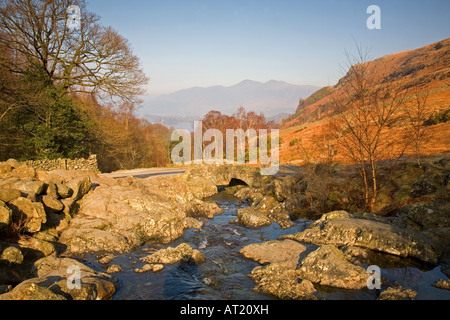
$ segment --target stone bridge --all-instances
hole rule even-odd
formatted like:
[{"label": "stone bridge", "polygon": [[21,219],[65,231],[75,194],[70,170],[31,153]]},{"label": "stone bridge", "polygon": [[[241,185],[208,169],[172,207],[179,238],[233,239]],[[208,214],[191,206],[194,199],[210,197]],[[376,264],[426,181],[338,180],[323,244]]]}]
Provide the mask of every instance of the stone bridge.
[{"label": "stone bridge", "polygon": [[269,183],[270,177],[261,175],[259,168],[241,165],[208,165],[210,166],[198,165],[200,166],[195,166],[189,169],[185,174],[188,179],[191,177],[196,178],[200,177],[210,181],[212,183],[217,186],[222,185],[228,185],[233,182],[238,183],[244,183],[251,187],[259,188]]}]

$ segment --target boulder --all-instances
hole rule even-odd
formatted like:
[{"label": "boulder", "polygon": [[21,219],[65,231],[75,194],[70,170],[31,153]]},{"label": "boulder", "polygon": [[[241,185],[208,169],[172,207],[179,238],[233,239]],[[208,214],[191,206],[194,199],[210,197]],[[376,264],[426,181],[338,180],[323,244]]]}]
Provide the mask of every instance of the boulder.
[{"label": "boulder", "polygon": [[368,275],[365,269],[361,267],[352,264],[346,260],[342,251],[331,245],[324,245],[303,259],[298,270],[299,275],[302,279],[306,279],[318,284],[328,286],[346,289],[361,289],[367,286]]},{"label": "boulder", "polygon": [[59,196],[63,199],[70,198],[73,194],[73,190],[67,186],[61,183],[56,183],[57,192]]},{"label": "boulder", "polygon": [[342,219],[351,218],[352,216],[351,214],[345,211],[335,211],[325,214],[323,214],[320,219],[317,220],[310,225],[310,227],[314,227],[326,221],[328,221],[334,219]]},{"label": "boulder", "polygon": [[61,295],[55,294],[49,289],[45,287],[39,285],[33,282],[25,281],[17,286],[10,292],[0,295],[0,300],[17,300],[21,301],[28,300],[41,300],[39,301],[50,300],[52,301],[57,300],[67,300]]},{"label": "boulder", "polygon": [[12,211],[4,202],[0,201],[0,231],[9,227],[11,223],[12,213]]},{"label": "boulder", "polygon": [[395,225],[369,219],[349,218],[337,218],[333,219],[325,219],[325,221],[319,221],[311,228],[299,233],[292,235],[283,236],[282,239],[292,239],[301,242],[313,243],[319,245],[326,244],[330,244],[338,246],[356,246],[400,256],[417,258],[423,261],[437,264],[442,250],[442,240],[438,238],[432,237],[428,234],[402,228]]},{"label": "boulder", "polygon": [[121,266],[117,264],[116,264],[109,266],[107,270],[107,272],[108,274],[117,273],[123,272],[123,270]]},{"label": "boulder", "polygon": [[134,271],[136,272],[134,273],[142,273],[149,272],[151,271],[156,273],[157,272],[161,271],[164,267],[164,265],[160,264],[146,264],[140,268],[136,268]]},{"label": "boulder", "polygon": [[22,194],[21,194],[20,190],[13,189],[9,188],[0,188],[0,201],[7,203],[17,199],[21,197]]},{"label": "boulder", "polygon": [[252,207],[246,207],[248,208],[238,209],[238,216],[236,222],[240,224],[245,226],[256,227],[265,227],[270,225],[274,222],[268,217],[268,212],[259,210]]},{"label": "boulder", "polygon": [[203,217],[211,219],[216,215],[222,213],[223,210],[220,208],[218,206],[215,202],[205,202],[197,199],[193,199],[190,203],[190,205],[187,209],[186,212],[187,216],[191,217],[195,217],[199,218]]},{"label": "boulder", "polygon": [[62,184],[64,182],[64,178],[56,173],[43,171],[37,171],[37,172],[36,176],[38,180],[48,184],[51,183],[57,184],[58,183]]},{"label": "boulder", "polygon": [[0,183],[0,187],[5,188],[14,189],[18,190],[27,195],[32,194],[38,195],[43,194],[46,189],[46,186],[44,182],[38,181],[34,181],[30,179],[10,179],[8,180],[4,180]]},{"label": "boulder", "polygon": [[[77,217],[71,224],[70,228],[62,233],[60,240],[70,248],[75,249],[78,253],[82,250],[89,249],[108,250],[108,241],[102,240],[104,236],[110,239],[114,251],[127,251],[131,248],[142,244],[146,241],[155,241],[167,243],[180,237],[186,228],[191,226],[186,219],[186,215],[182,210],[183,206],[141,189],[133,187],[111,186],[100,186],[84,198]],[[85,222],[77,223],[78,219],[96,220],[100,226],[87,226]],[[80,228],[84,231],[76,231]],[[98,237],[98,241],[93,240]]]},{"label": "boulder", "polygon": [[[36,261],[34,265],[34,273],[37,277],[25,281],[18,285],[10,292],[0,295],[0,300],[106,300],[111,299],[118,287],[118,282],[108,274],[97,272],[90,268],[75,260],[67,258],[48,257]],[[69,287],[78,276],[80,280],[79,287],[73,288]]]},{"label": "boulder", "polygon": [[20,219],[25,223],[25,229],[27,232],[34,233],[41,231],[41,226],[47,222],[47,219],[44,207],[42,203],[32,202],[31,200],[21,197],[9,203],[13,213],[13,217],[15,216]]},{"label": "boulder", "polygon": [[73,179],[66,183],[67,187],[73,190],[73,193],[71,197],[72,200],[75,201],[81,200],[91,189],[91,183],[90,179],[87,175],[86,177],[78,177]]},{"label": "boulder", "polygon": [[256,292],[273,296],[279,299],[292,300],[318,300],[314,295],[315,291],[314,285],[308,280],[301,280],[298,270],[287,268],[276,263],[273,263],[266,266],[256,268],[252,270],[250,277],[255,281],[256,285],[254,289]]},{"label": "boulder", "polygon": [[[40,279],[48,279],[44,283],[53,291],[63,295],[69,300],[107,300],[111,299],[113,295],[119,287],[118,281],[106,273],[97,272],[81,263],[76,260],[68,258],[46,257],[35,262],[36,274]],[[71,289],[67,288],[67,282],[71,280],[69,277],[74,276],[78,270],[81,281],[81,289]],[[57,283],[60,285],[55,285]]]},{"label": "boulder", "polygon": [[378,300],[412,300],[417,296],[417,292],[409,289],[405,289],[400,286],[396,286],[398,287],[390,287],[379,294]]},{"label": "boulder", "polygon": [[6,173],[8,173],[12,171],[12,167],[9,164],[5,163],[0,163],[0,175],[2,175]]},{"label": "boulder", "polygon": [[55,183],[53,182],[48,182],[47,184],[46,195],[51,197],[54,198],[58,199],[59,196],[57,192],[57,188]]},{"label": "boulder", "polygon": [[127,238],[115,232],[89,228],[83,227],[85,228],[70,228],[62,233],[59,241],[67,246],[68,253],[74,254],[94,252],[100,252],[104,251],[109,252],[115,252],[120,253],[129,252],[132,248],[127,240]]},{"label": "boulder", "polygon": [[450,280],[444,280],[442,279],[434,283],[433,284],[434,287],[445,290],[450,290]]},{"label": "boulder", "polygon": [[14,169],[8,175],[9,177],[28,178],[35,178],[36,176],[36,170],[33,168],[23,164],[18,165],[20,166],[14,167]]},{"label": "boulder", "polygon": [[17,168],[21,166],[21,163],[18,161],[14,159],[8,159],[5,163],[9,165],[9,166],[13,168]]},{"label": "boulder", "polygon": [[55,248],[53,244],[47,241],[36,238],[27,238],[29,237],[19,240],[19,245],[23,248],[27,248],[31,249],[35,251],[41,252],[44,257],[49,256],[55,253],[56,252]]},{"label": "boulder", "polygon": [[53,212],[59,212],[63,211],[64,207],[65,207],[63,203],[56,198],[50,195],[44,195],[42,198],[42,202],[44,206],[48,211]]},{"label": "boulder", "polygon": [[22,264],[24,257],[21,251],[21,250],[16,247],[12,246],[11,246],[3,250],[3,251],[0,256],[0,260],[2,260],[12,264]]},{"label": "boulder", "polygon": [[63,212],[65,215],[65,216],[70,218],[74,217],[78,210],[78,206],[76,202],[70,199],[63,199],[59,201],[63,204]]},{"label": "boulder", "polygon": [[162,249],[146,257],[140,258],[140,260],[149,264],[172,264],[181,261],[198,263],[202,262],[206,259],[202,253],[197,250],[193,249],[187,244],[184,243],[175,248],[170,247],[166,249]]},{"label": "boulder", "polygon": [[272,194],[261,188],[260,189],[250,188],[243,188],[235,193],[235,196],[243,200],[251,203],[251,206],[238,210],[238,217],[233,221],[246,226],[255,227],[264,227],[268,226],[274,222],[279,224],[284,229],[292,227],[295,224],[290,221],[289,211],[285,207],[284,203],[280,204]]},{"label": "boulder", "polygon": [[268,242],[252,244],[243,248],[238,252],[245,257],[256,261],[261,264],[272,263],[276,263],[282,266],[285,266],[292,269],[296,269],[299,261],[299,257],[302,252],[306,250],[306,247],[296,241],[290,240],[284,240],[282,241],[277,240]]}]

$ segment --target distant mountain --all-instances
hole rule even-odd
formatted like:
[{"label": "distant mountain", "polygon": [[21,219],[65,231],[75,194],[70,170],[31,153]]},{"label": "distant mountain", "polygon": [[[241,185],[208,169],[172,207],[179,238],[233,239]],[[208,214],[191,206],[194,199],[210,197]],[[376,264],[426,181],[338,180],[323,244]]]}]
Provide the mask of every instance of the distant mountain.
[{"label": "distant mountain", "polygon": [[289,84],[285,82],[272,80],[265,83],[249,80],[245,80],[238,84],[230,87],[216,86],[204,88],[200,87],[196,87],[179,91],[171,94],[162,95],[145,101],[141,113],[146,114],[155,114],[167,116],[202,116],[212,110],[216,110],[229,115],[233,114],[241,105],[248,111],[262,112],[267,116],[273,116],[282,113],[294,113],[301,98],[306,98],[319,89],[319,87],[306,85],[307,86]]}]

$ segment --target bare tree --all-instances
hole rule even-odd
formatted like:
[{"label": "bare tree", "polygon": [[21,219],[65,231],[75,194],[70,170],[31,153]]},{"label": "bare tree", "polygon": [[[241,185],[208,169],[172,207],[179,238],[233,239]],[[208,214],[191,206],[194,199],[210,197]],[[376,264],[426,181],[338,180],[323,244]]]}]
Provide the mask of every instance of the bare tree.
[{"label": "bare tree", "polygon": [[382,60],[368,61],[368,51],[364,52],[357,46],[357,55],[347,54],[347,74],[341,79],[333,95],[332,104],[337,114],[332,123],[333,129],[339,144],[344,151],[344,156],[353,163],[358,165],[364,188],[365,200],[366,207],[373,210],[380,187],[378,171],[378,164],[380,160],[390,158],[398,158],[403,154],[405,147],[399,147],[395,137],[388,135],[387,131],[397,120],[397,113],[404,100],[405,94],[400,89],[384,84],[383,64]]},{"label": "bare tree", "polygon": [[[98,24],[98,17],[86,9],[85,0],[0,0],[0,26],[3,31],[0,41],[4,46],[13,52],[15,56],[13,61],[4,59],[0,62],[7,65],[12,72],[23,74],[30,71],[31,65],[39,68],[52,84],[65,88],[67,92],[87,92],[92,93],[99,97],[117,98],[123,101],[135,102],[137,97],[143,93],[141,86],[146,84],[148,80],[140,67],[140,61],[132,52],[127,41],[114,30],[108,27],[103,27]],[[69,28],[67,24],[69,14],[68,9],[73,4],[80,8],[80,23],[79,28]]]},{"label": "bare tree", "polygon": [[404,111],[406,115],[408,123],[408,129],[409,138],[414,149],[417,161],[418,166],[421,167],[421,150],[423,145],[429,137],[429,127],[425,125],[427,119],[428,109],[427,103],[429,94],[427,93],[421,94],[417,88],[414,99],[412,104],[405,104]]}]

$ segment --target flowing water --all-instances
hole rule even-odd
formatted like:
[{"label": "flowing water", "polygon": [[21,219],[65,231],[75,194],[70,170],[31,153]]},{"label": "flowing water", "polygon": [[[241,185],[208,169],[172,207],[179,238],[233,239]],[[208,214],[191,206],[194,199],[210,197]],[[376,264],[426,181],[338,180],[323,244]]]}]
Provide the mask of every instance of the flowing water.
[{"label": "flowing water", "polygon": [[[141,247],[130,253],[119,255],[110,264],[120,264],[124,272],[113,274],[120,282],[120,288],[112,299],[119,300],[236,300],[264,300],[273,298],[253,291],[254,283],[248,276],[259,264],[240,255],[238,251],[246,245],[274,240],[283,235],[300,232],[309,226],[312,221],[298,219],[294,227],[283,230],[275,223],[265,228],[250,228],[229,222],[237,216],[237,210],[241,207],[237,198],[224,191],[209,199],[217,203],[225,211],[211,220],[204,220],[205,224],[201,231],[191,229],[186,231],[182,238],[167,245],[150,244]],[[440,279],[447,279],[439,267],[431,268],[413,261],[380,254],[371,254],[371,263],[380,265],[383,285],[382,290],[396,282],[404,287],[418,292],[417,299],[450,299],[450,291],[442,290],[432,287],[431,284]],[[207,260],[198,265],[181,262],[170,265],[165,265],[163,270],[157,273],[135,273],[134,270],[145,264],[138,259],[168,246],[175,247],[182,243],[186,243],[202,252]],[[359,290],[343,290],[317,286],[317,297],[324,299],[376,299],[380,291],[367,289]],[[100,264],[95,256],[87,256],[87,261],[90,266],[105,273],[107,266]],[[318,247],[306,244],[307,253]]]}]

